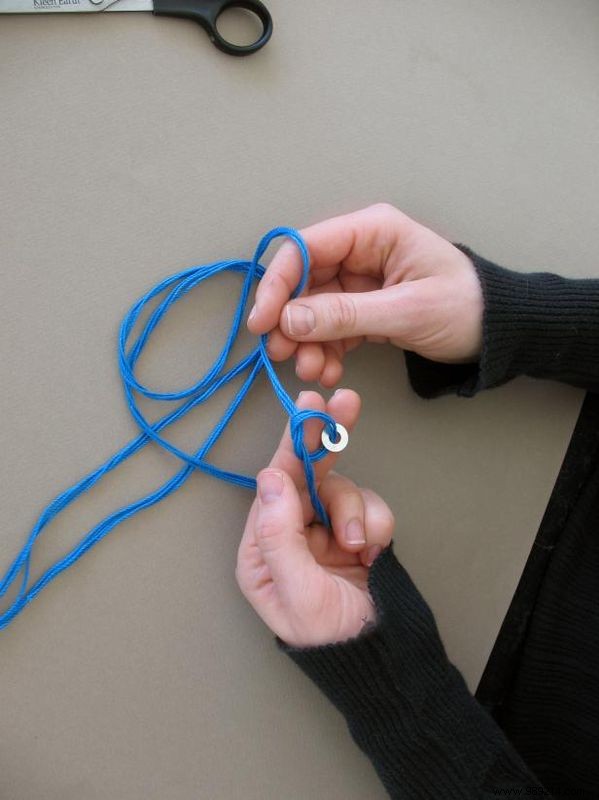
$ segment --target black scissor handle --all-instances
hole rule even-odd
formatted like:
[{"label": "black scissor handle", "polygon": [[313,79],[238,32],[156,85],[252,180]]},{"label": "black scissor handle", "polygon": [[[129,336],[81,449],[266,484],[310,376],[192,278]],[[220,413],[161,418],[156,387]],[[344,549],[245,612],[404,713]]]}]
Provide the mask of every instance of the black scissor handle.
[{"label": "black scissor handle", "polygon": [[[153,0],[153,14],[186,18],[196,21],[205,29],[209,37],[216,47],[228,54],[238,56],[244,56],[255,52],[263,47],[271,37],[273,25],[270,13],[260,0]],[[232,8],[240,8],[254,13],[260,21],[263,28],[262,33],[258,39],[249,45],[236,45],[223,38],[217,30],[217,19],[225,11]]]}]

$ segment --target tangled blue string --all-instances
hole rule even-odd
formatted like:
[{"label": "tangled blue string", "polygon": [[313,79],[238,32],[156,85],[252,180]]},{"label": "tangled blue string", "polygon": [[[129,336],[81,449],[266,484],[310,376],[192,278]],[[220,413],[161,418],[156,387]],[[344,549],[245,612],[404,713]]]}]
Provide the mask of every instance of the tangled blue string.
[{"label": "tangled blue string", "polygon": [[[320,411],[298,409],[280,382],[266,351],[267,336],[262,334],[255,349],[225,372],[225,366],[237,337],[253,282],[261,279],[265,271],[259,260],[273,239],[286,236],[296,244],[301,254],[303,265],[302,277],[292,296],[298,296],[306,285],[309,269],[309,255],[304,240],[296,230],[280,226],[267,233],[260,241],[251,261],[228,260],[190,268],[166,278],[143,296],[131,307],[121,323],[118,349],[119,365],[125,394],[130,412],[142,432],[95,470],[53,499],[41,513],[22,549],[7,570],[0,583],[0,599],[14,585],[20,583],[16,597],[0,615],[0,629],[4,628],[53,580],[72,565],[119,524],[141,511],[158,503],[179,489],[196,468],[217,478],[255,490],[255,478],[222,469],[208,462],[207,455],[222,434],[261,371],[265,370],[276,395],[289,418],[294,451],[303,464],[307,486],[317,517],[328,527],[330,521],[317,493],[313,465],[329,452],[322,446],[310,452],[304,443],[304,424],[308,419],[317,418],[322,421],[332,442],[338,439],[334,418]],[[226,270],[245,275],[240,297],[226,341],[216,360],[205,376],[188,388],[173,392],[156,392],[141,384],[135,376],[135,367],[151,335],[174,304],[203,281]],[[177,473],[156,490],[113,512],[87,532],[81,541],[30,585],[30,564],[34,545],[48,524],[81,495],[150,442],[154,442],[177,457],[184,464]],[[177,447],[161,435],[162,431],[209,398],[223,386],[247,372],[241,387],[212,431],[195,453],[189,453]],[[148,422],[137,404],[136,395],[160,401],[181,402],[175,409],[154,423]],[[142,313],[155,298],[159,299],[136,337],[131,341],[133,330]]]}]

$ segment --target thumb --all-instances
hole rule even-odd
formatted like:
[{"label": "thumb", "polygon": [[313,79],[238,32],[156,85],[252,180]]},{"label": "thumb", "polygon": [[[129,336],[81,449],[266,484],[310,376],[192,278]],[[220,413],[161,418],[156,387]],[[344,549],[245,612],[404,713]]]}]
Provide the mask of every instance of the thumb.
[{"label": "thumb", "polygon": [[370,291],[355,293],[340,292],[316,294],[288,302],[283,308],[279,324],[282,331],[288,338],[299,341],[328,341],[366,335],[374,335],[399,338],[406,328],[406,320],[403,314],[410,291],[407,284]]},{"label": "thumb", "polygon": [[313,566],[314,560],[303,532],[303,510],[297,488],[289,475],[281,470],[268,468],[260,472],[257,477],[257,511],[254,522],[255,538],[265,563],[269,569],[273,581],[281,593],[293,602],[297,590],[301,591],[303,568]]}]

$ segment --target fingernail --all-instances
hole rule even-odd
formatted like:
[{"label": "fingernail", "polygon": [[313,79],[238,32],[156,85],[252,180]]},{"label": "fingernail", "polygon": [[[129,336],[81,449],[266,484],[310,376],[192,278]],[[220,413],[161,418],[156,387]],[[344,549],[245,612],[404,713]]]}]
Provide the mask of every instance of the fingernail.
[{"label": "fingernail", "polygon": [[258,478],[258,489],[260,500],[266,504],[275,500],[282,494],[283,488],[283,475],[279,472],[273,471],[269,471],[260,474]]},{"label": "fingernail", "polygon": [[382,547],[379,544],[371,546],[368,550],[367,557],[367,566],[371,566],[375,559],[379,556],[382,551]]},{"label": "fingernail", "polygon": [[307,306],[300,304],[288,304],[286,307],[287,320],[289,333],[292,335],[304,335],[309,333],[315,328],[316,322],[312,309]]},{"label": "fingernail", "polygon": [[250,321],[255,317],[256,313],[256,306],[255,303],[251,310],[248,317],[248,321]]},{"label": "fingernail", "polygon": [[346,534],[346,539],[347,543],[352,545],[365,544],[365,539],[363,526],[361,520],[357,518],[353,518],[347,523],[345,532]]}]

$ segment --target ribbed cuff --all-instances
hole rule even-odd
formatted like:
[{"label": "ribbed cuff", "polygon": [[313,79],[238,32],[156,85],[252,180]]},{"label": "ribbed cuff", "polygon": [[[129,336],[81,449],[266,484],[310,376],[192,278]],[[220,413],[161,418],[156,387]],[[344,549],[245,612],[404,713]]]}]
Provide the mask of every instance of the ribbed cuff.
[{"label": "ribbed cuff", "polygon": [[370,710],[372,700],[386,695],[390,687],[404,694],[406,701],[415,706],[424,701],[423,696],[445,679],[450,666],[438,633],[432,612],[395,556],[392,542],[375,560],[369,571],[368,587],[377,611],[377,624],[347,641],[305,648],[292,647],[276,637],[277,645],[319,684],[327,685],[327,692],[340,692],[329,697],[342,712]]},{"label": "ribbed cuff", "polygon": [[550,273],[523,273],[504,268],[481,257],[464,245],[456,244],[473,262],[482,288],[484,301],[482,354],[478,364],[452,365],[438,364],[413,353],[404,354],[412,388],[422,397],[432,397],[453,392],[470,398],[483,389],[500,385],[519,375],[552,379],[593,390],[599,390],[599,279],[569,279]]},{"label": "ribbed cuff", "polygon": [[410,351],[404,351],[404,357],[409,380],[412,388],[421,398],[430,399],[448,394],[456,394],[460,396],[471,397],[483,388],[480,384],[480,362],[463,364],[448,364],[432,361]]},{"label": "ribbed cuff", "polygon": [[277,644],[319,687],[344,716],[354,741],[369,757],[391,796],[406,800],[443,797],[452,800],[478,797],[486,775],[493,770],[500,753],[523,774],[527,774],[524,766],[505,740],[500,730],[469,692],[460,674],[447,659],[432,613],[406,572],[396,559],[391,545],[374,561],[369,574],[369,588],[377,610],[377,626],[347,641],[309,648],[295,648],[276,638]]},{"label": "ribbed cuff", "polygon": [[482,286],[485,308],[483,323],[483,349],[481,357],[477,389],[501,384],[518,375],[556,379],[584,387],[599,386],[599,279],[569,279],[550,273],[521,273],[497,266],[462,246],[461,248],[473,261]]}]

